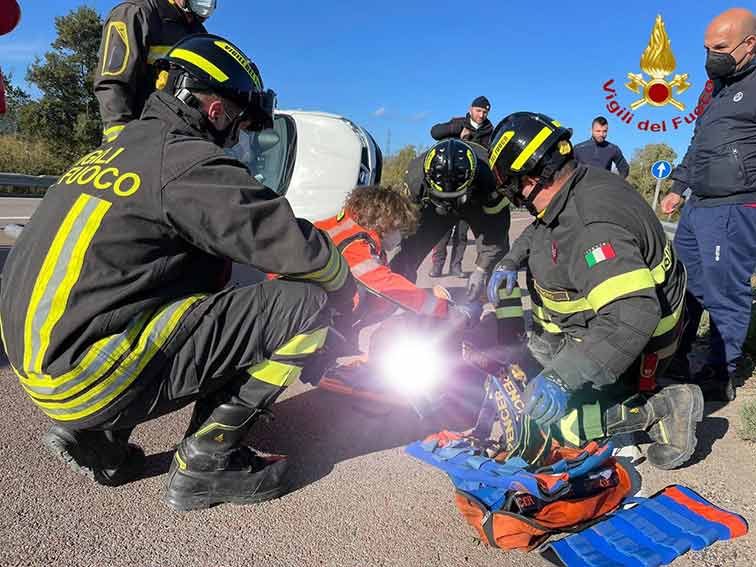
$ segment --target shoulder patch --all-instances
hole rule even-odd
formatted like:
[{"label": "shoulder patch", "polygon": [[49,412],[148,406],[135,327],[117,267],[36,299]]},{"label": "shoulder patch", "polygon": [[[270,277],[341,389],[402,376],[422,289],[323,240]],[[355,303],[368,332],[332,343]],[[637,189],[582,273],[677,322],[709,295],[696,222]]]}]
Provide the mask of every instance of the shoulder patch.
[{"label": "shoulder patch", "polygon": [[592,247],[584,252],[584,257],[589,268],[590,268],[601,262],[615,257],[616,254],[611,244],[606,242],[603,242]]}]

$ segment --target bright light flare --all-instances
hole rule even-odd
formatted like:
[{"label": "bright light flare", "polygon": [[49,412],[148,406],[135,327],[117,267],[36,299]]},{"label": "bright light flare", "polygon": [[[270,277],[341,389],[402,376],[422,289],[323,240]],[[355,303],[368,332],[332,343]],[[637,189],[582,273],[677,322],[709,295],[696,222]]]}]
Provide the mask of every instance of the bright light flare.
[{"label": "bright light flare", "polygon": [[426,394],[431,391],[441,378],[443,368],[440,355],[431,341],[403,336],[398,336],[396,342],[381,356],[380,367],[384,378],[395,390],[408,395]]}]

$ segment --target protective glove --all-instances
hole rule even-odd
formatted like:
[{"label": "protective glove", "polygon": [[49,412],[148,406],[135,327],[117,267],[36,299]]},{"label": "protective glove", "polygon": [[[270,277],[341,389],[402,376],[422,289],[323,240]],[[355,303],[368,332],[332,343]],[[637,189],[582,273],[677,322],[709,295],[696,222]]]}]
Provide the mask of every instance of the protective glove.
[{"label": "protective glove", "polygon": [[517,271],[508,263],[504,263],[500,262],[495,268],[488,282],[487,291],[488,298],[491,303],[496,304],[498,300],[498,288],[504,283],[507,294],[511,293],[517,281]]},{"label": "protective glove", "polygon": [[450,304],[449,309],[448,316],[452,324],[456,328],[464,328],[468,329],[473,327],[479,323],[482,313],[483,306],[478,302],[471,302],[462,304]]},{"label": "protective glove", "polygon": [[328,293],[328,301],[327,305],[332,311],[332,326],[338,330],[343,331],[350,329],[355,317],[354,309],[355,307],[355,296],[357,292],[356,283],[351,273],[349,273],[342,287],[337,290]]},{"label": "protective glove", "polygon": [[547,373],[541,372],[527,385],[524,396],[527,401],[522,413],[529,415],[542,428],[547,428],[565,416],[567,412],[567,405],[571,394],[558,376],[552,372]]},{"label": "protective glove", "polygon": [[478,301],[485,286],[487,278],[487,272],[481,268],[476,266],[475,269],[468,279],[467,294],[467,299],[469,302]]}]

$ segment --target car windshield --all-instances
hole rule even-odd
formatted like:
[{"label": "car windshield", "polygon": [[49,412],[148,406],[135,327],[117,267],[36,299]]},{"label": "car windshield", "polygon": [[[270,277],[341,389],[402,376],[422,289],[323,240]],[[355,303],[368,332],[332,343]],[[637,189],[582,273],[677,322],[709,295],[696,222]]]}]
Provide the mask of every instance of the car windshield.
[{"label": "car windshield", "polygon": [[285,195],[294,163],[295,153],[296,131],[293,121],[286,116],[278,114],[274,120],[274,128],[252,133],[241,131],[238,143],[227,152],[246,165],[250,173],[257,181],[281,195]]}]

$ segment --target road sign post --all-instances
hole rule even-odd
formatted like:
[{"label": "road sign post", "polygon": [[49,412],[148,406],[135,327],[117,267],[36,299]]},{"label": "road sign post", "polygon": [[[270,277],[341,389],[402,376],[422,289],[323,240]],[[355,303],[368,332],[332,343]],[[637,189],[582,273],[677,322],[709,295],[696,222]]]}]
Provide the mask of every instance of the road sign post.
[{"label": "road sign post", "polygon": [[672,168],[671,163],[665,160],[660,160],[651,165],[651,173],[657,180],[652,205],[653,210],[655,211],[657,207],[662,181],[670,175]]}]

